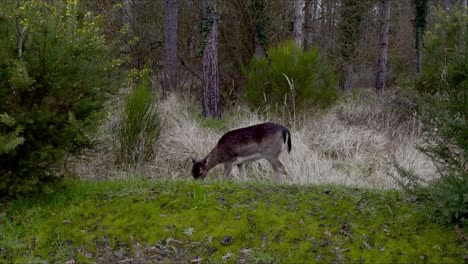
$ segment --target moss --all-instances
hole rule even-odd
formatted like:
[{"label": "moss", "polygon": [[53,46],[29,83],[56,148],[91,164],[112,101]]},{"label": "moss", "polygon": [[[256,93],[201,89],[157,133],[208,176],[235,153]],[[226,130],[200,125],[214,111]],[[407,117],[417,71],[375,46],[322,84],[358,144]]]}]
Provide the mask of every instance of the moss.
[{"label": "moss", "polygon": [[[376,191],[352,189],[336,186],[280,186],[253,182],[238,184],[226,181],[212,182],[131,180],[127,181],[92,182],[72,182],[62,191],[32,198],[14,201],[3,208],[8,216],[0,219],[5,224],[0,227],[0,257],[7,262],[21,262],[27,259],[47,260],[51,262],[64,262],[73,258],[82,263],[91,263],[103,256],[106,248],[112,251],[112,257],[122,247],[128,255],[135,257],[139,254],[136,245],[142,245],[147,248],[167,246],[170,253],[160,257],[166,261],[182,262],[198,257],[214,263],[228,262],[233,263],[242,258],[249,263],[296,262],[391,262],[461,262],[467,249],[457,238],[453,231],[427,221],[415,205],[397,191]],[[181,243],[167,245],[171,239]]]}]

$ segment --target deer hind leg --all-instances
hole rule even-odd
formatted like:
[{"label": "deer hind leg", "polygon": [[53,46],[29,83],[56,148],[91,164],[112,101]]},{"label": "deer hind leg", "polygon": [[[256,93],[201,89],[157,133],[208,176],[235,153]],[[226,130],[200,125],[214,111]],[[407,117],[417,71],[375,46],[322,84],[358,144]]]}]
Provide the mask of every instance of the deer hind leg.
[{"label": "deer hind leg", "polygon": [[275,170],[276,181],[279,182],[281,181],[281,174],[285,175],[287,174],[285,169],[283,165],[279,159],[277,158],[279,157],[270,157],[272,158],[267,158],[267,159],[270,163],[272,165],[274,172]]},{"label": "deer hind leg", "polygon": [[246,178],[245,163],[240,164],[236,165],[238,166],[240,176],[242,180],[245,180]]}]

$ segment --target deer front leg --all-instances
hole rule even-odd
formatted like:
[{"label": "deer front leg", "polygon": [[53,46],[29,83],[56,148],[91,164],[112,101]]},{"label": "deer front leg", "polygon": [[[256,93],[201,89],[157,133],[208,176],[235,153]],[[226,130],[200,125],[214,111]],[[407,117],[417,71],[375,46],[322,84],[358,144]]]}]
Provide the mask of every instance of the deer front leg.
[{"label": "deer front leg", "polygon": [[224,163],[224,168],[225,168],[224,172],[224,176],[227,178],[229,177],[232,169],[233,164],[231,163]]}]

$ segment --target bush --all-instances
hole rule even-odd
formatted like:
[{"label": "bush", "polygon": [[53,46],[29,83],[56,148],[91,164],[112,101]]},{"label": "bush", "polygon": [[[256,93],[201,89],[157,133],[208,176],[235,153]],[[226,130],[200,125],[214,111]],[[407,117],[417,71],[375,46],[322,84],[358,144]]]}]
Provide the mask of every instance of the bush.
[{"label": "bush", "polygon": [[101,18],[95,17],[76,1],[4,1],[0,4],[3,11],[0,14],[0,112],[2,119],[0,126],[0,193],[10,195],[40,190],[46,185],[59,179],[61,162],[67,154],[78,155],[85,148],[94,145],[90,135],[97,126],[101,110],[109,94],[114,90],[113,80],[118,80],[112,73],[119,60],[113,60],[111,54],[112,46],[103,38]]},{"label": "bush", "polygon": [[[445,11],[435,10],[435,15],[438,22],[434,25],[433,29],[427,32],[425,38],[423,54],[423,67],[420,76],[416,82],[416,89],[424,93],[434,94],[446,89],[452,83],[446,78],[452,78],[452,81],[459,77],[458,81],[462,82],[464,77],[463,72],[457,72],[468,66],[463,59],[466,58],[467,30],[462,28],[467,26],[467,17],[463,8],[454,8],[454,15],[445,14]],[[454,69],[455,64],[460,64],[458,69]],[[449,76],[449,74],[457,74],[458,76]]]},{"label": "bush", "polygon": [[439,179],[431,183],[425,190],[431,203],[432,208],[437,214],[430,213],[439,217],[444,221],[450,223],[467,223],[468,217],[468,175],[467,171],[468,139],[468,62],[466,48],[468,41],[466,30],[462,30],[461,25],[467,25],[467,18],[461,10],[455,12],[455,16],[448,16],[442,13],[438,17],[440,22],[436,25],[434,30],[428,33],[425,45],[425,60],[423,66],[423,71],[415,86],[421,93],[422,98],[419,112],[424,124],[423,143],[419,147],[421,151],[429,156],[437,166],[441,175]]},{"label": "bush", "polygon": [[292,41],[288,41],[275,48],[268,49],[267,58],[262,57],[253,59],[248,69],[244,70],[247,82],[245,94],[245,98],[252,106],[262,108],[284,106],[288,107],[292,112],[296,107],[299,109],[308,106],[316,106],[321,107],[329,105],[335,100],[337,80],[335,73],[320,54],[318,48],[314,47],[307,51],[295,45]]},{"label": "bush", "polygon": [[157,109],[157,97],[151,86],[151,80],[146,70],[142,72],[135,72],[137,75],[137,84],[133,92],[127,98],[121,121],[117,125],[114,130],[117,137],[117,143],[116,162],[122,165],[134,165],[139,162],[151,159],[154,155],[154,147],[159,137],[161,129],[161,121]]}]

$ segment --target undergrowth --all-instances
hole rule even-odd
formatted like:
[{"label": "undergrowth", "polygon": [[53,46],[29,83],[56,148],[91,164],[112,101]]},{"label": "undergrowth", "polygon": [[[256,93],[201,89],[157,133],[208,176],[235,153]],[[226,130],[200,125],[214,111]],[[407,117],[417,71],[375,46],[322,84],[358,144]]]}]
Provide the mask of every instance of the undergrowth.
[{"label": "undergrowth", "polygon": [[0,262],[33,263],[74,261],[78,263],[114,263],[131,259],[135,262],[163,262],[226,263],[357,262],[364,263],[387,262],[429,262],[436,263],[461,262],[468,252],[466,243],[459,239],[454,231],[429,222],[418,211],[418,204],[396,191],[376,191],[335,186],[279,186],[268,183],[250,182],[240,184],[230,181],[202,181],[134,180],[70,182],[60,191],[31,198],[19,199],[0,207]]}]

